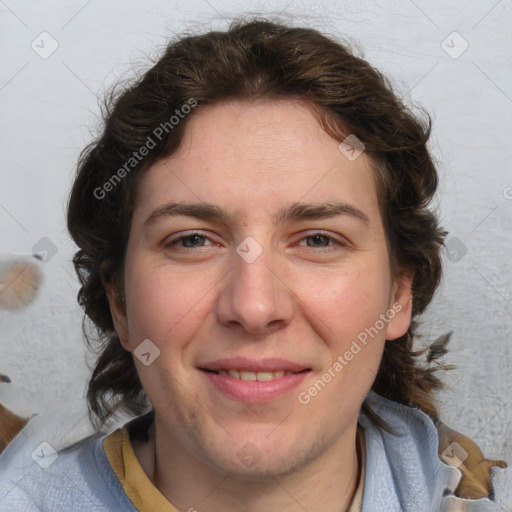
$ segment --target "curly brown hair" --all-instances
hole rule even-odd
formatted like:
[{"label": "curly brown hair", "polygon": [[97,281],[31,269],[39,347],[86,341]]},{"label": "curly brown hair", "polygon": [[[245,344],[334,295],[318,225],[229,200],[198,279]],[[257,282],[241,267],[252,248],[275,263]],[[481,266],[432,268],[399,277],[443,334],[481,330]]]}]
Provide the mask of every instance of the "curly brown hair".
[{"label": "curly brown hair", "polygon": [[[149,405],[137,373],[131,353],[123,348],[115,331],[103,283],[114,283],[123,299],[123,264],[138,183],[144,172],[158,160],[170,155],[179,147],[188,120],[205,106],[231,99],[299,98],[311,104],[326,132],[340,142],[350,133],[362,141],[373,165],[378,186],[379,204],[387,238],[393,276],[402,268],[414,269],[412,322],[406,334],[386,344],[381,364],[372,389],[381,396],[422,410],[436,420],[438,416],[432,393],[443,386],[436,374],[435,353],[423,360],[425,349],[415,352],[413,345],[418,325],[416,317],[423,312],[433,297],[441,277],[441,249],[446,233],[440,229],[431,202],[439,184],[436,167],[427,146],[431,131],[431,118],[425,111],[423,120],[402,102],[389,80],[365,60],[354,55],[348,46],[313,29],[292,27],[264,18],[234,21],[226,32],[214,31],[198,35],[186,35],[170,43],[163,55],[149,71],[119,93],[113,92],[106,101],[103,132],[81,154],[69,201],[67,220],[68,230],[79,249],[73,261],[81,283],[78,300],[96,329],[97,336],[85,333],[90,349],[99,353],[89,384],[87,397],[91,422],[101,427],[121,412],[141,414]],[[195,103],[194,109],[171,129],[168,121],[182,106]],[[126,163],[151,139],[152,150],[128,168]],[[155,137],[155,128],[164,125],[168,127]],[[380,420],[367,411],[375,421]]]}]

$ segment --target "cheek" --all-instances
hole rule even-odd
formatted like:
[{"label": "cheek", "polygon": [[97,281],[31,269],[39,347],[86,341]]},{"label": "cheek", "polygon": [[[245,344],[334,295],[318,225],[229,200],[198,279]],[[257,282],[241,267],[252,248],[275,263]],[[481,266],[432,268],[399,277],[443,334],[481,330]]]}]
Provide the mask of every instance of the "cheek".
[{"label": "cheek", "polygon": [[[127,310],[130,346],[135,350],[134,359],[142,385],[151,401],[155,403],[165,400],[168,394],[185,400],[188,392],[184,392],[184,386],[190,377],[183,369],[183,360],[187,357],[188,349],[203,318],[212,307],[207,293],[214,285],[214,280],[210,283],[204,274],[199,278],[197,270],[188,272],[182,269],[178,272],[169,265],[154,265],[133,260],[126,283]],[[148,338],[158,349],[158,355],[151,364],[147,365],[137,358],[137,345]]]},{"label": "cheek", "polygon": [[372,326],[378,320],[381,313],[385,313],[389,305],[388,301],[390,290],[390,280],[388,275],[380,270],[376,264],[363,267],[359,265],[352,266],[321,275],[310,274],[306,280],[303,276],[299,282],[297,294],[301,301],[307,306],[306,310],[310,310],[318,319],[314,324],[324,324],[326,332],[331,334],[326,337],[333,343],[342,343],[348,337],[355,336],[364,329]]},{"label": "cheek", "polygon": [[311,278],[304,282],[303,290],[309,289],[308,300],[304,300],[304,314],[327,350],[322,361],[323,367],[319,375],[333,382],[323,400],[339,400],[342,395],[348,404],[357,404],[369,390],[377,374],[385,344],[386,324],[380,320],[380,315],[385,314],[388,309],[388,300],[390,289],[390,279],[384,268],[375,263],[368,265],[358,264],[333,273],[320,279]]},{"label": "cheek", "polygon": [[[388,311],[389,282],[385,273],[367,268],[337,273],[323,280],[324,285],[320,287],[317,279],[308,280],[309,291],[308,301],[304,300],[304,314],[320,339],[323,346],[326,350],[322,359],[322,367],[310,388],[301,390],[309,397],[321,396],[316,403],[321,404],[340,403],[338,411],[342,416],[351,413],[355,414],[363,399],[373,384],[379,368],[385,344],[386,323],[381,320],[381,315]],[[327,382],[325,393],[317,391],[324,388],[323,382]]]},{"label": "cheek", "polygon": [[208,291],[214,286],[214,281],[204,273],[199,276],[197,270],[187,271],[182,269],[178,272],[169,266],[163,265],[157,266],[134,262],[130,274],[130,280],[126,282],[127,310],[131,344],[137,344],[137,340],[148,338],[153,339],[155,344],[163,346],[165,340],[171,338],[175,340],[181,339],[176,333],[185,329],[196,321],[209,301]]}]

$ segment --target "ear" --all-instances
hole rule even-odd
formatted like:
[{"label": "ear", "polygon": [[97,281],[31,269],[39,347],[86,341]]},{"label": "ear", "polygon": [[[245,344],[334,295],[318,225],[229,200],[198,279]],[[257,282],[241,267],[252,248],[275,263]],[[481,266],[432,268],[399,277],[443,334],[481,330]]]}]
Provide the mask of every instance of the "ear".
[{"label": "ear", "polygon": [[106,282],[102,276],[101,280],[109,303],[110,311],[112,316],[114,327],[124,349],[130,352],[132,351],[129,341],[129,333],[125,301],[123,295],[115,284],[110,282]]},{"label": "ear", "polygon": [[386,335],[386,340],[394,340],[404,335],[407,331],[410,325],[412,317],[412,285],[414,277],[414,271],[407,269],[402,269],[393,284],[392,292],[389,307],[389,315],[390,320],[387,326]]}]

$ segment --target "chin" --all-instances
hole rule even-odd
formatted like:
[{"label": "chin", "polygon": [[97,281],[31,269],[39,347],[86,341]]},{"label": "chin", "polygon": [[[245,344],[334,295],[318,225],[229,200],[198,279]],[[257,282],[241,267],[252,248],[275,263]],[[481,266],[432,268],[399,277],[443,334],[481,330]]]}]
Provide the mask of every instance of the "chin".
[{"label": "chin", "polygon": [[225,472],[230,474],[230,478],[251,482],[258,482],[268,481],[283,477],[289,474],[294,473],[303,466],[305,465],[305,460],[298,458],[296,454],[289,456],[278,456],[274,453],[266,455],[262,455],[256,464],[253,465],[245,463],[239,459],[237,454],[228,459],[224,455],[224,459],[215,461],[218,470]]},{"label": "chin", "polygon": [[[229,440],[223,447],[221,443],[213,448],[211,444],[202,447],[205,463],[213,469],[221,473],[229,473],[231,478],[249,481],[264,481],[282,477],[295,472],[316,458],[316,446],[302,444],[299,448],[292,437],[282,438],[277,438],[272,442],[267,439],[251,442],[247,437],[242,439],[238,436]],[[238,450],[236,446],[242,446]]]}]

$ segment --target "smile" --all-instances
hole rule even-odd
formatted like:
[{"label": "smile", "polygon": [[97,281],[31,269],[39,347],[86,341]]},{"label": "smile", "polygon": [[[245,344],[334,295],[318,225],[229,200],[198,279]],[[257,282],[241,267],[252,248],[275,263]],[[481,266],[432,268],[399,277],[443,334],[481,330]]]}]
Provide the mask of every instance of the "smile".
[{"label": "smile", "polygon": [[223,369],[216,371],[210,370],[219,375],[228,375],[231,377],[245,381],[270,381],[284,376],[293,375],[295,372],[279,370],[273,371],[262,371],[258,372],[239,370],[230,369],[228,370]]},{"label": "smile", "polygon": [[252,404],[273,402],[272,401],[289,396],[291,392],[297,388],[312,371],[307,369],[298,372],[294,372],[289,370],[263,371],[256,372],[244,370],[224,369],[214,370],[202,369],[201,373],[205,376],[211,390],[215,393],[235,401]]}]

